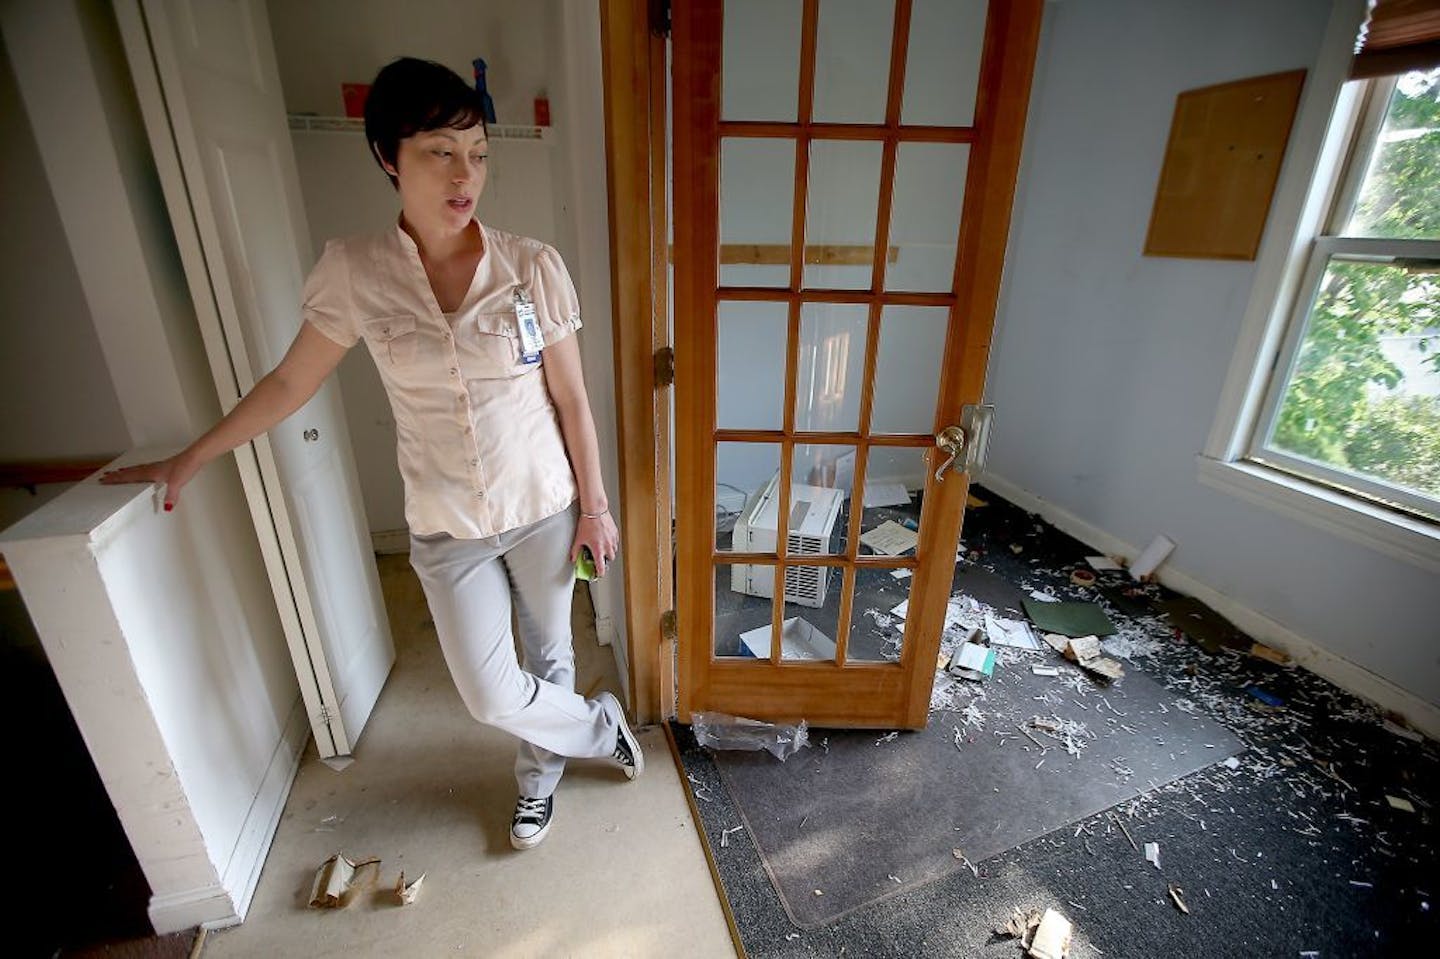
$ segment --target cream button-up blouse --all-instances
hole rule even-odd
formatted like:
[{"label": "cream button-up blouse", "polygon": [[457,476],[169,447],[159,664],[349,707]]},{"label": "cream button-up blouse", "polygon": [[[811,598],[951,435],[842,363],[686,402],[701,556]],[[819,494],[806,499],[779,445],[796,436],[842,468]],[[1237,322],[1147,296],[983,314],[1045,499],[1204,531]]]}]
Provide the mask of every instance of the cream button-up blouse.
[{"label": "cream button-up blouse", "polygon": [[383,233],[330,241],[305,283],[303,317],[329,338],[347,349],[363,338],[371,353],[387,392],[396,423],[398,460],[406,491],[406,518],[412,534],[483,538],[538,521],[568,508],[578,493],[554,406],[544,381],[543,362],[524,363],[515,307],[514,290],[523,289],[534,305],[542,338],[547,347],[581,327],[577,294],[559,254],[549,245],[482,225],[484,251],[460,309],[445,315],[436,301],[413,240],[399,227]]}]

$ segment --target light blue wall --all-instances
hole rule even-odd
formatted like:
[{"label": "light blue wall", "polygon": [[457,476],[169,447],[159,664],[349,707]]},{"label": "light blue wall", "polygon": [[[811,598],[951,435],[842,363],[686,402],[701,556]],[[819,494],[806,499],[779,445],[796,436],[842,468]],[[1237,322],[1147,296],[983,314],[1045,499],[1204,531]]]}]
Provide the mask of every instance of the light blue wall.
[{"label": "light blue wall", "polygon": [[1198,483],[1196,460],[1212,425],[1255,275],[1255,263],[1145,258],[1141,252],[1177,93],[1183,90],[1297,68],[1313,69],[1331,4],[1318,0],[1215,0],[1201,4],[1166,0],[1066,0],[1047,4],[987,390],[998,411],[988,471],[1126,542],[1142,545],[1163,532],[1180,544],[1169,563],[1241,604],[1432,703],[1440,702],[1440,584],[1434,574]]}]

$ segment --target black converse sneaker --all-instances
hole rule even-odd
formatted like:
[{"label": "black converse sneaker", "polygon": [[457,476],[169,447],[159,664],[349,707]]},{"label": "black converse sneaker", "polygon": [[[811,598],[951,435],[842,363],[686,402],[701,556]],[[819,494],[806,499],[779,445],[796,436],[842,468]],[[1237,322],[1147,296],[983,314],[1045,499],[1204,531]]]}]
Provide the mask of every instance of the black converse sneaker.
[{"label": "black converse sneaker", "polygon": [[624,710],[614,695],[608,692],[602,692],[600,697],[608,699],[613,706],[613,714],[617,720],[617,738],[611,759],[625,774],[627,779],[634,780],[644,771],[644,757],[639,741],[629,727]]},{"label": "black converse sneaker", "polygon": [[520,850],[532,848],[543,840],[550,827],[553,811],[553,797],[535,798],[520,796],[517,800],[510,833],[511,846]]}]

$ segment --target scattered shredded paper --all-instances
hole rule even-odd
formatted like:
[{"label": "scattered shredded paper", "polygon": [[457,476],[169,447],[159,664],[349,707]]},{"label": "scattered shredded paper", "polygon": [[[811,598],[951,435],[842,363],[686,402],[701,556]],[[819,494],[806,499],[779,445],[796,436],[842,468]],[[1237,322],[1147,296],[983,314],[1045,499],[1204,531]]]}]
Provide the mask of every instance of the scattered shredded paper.
[{"label": "scattered shredded paper", "polygon": [[1182,913],[1188,915],[1189,911],[1182,897],[1183,890],[1173,884],[1169,884],[1168,889],[1169,895],[1176,906]]},{"label": "scattered shredded paper", "polygon": [[1161,868],[1160,863],[1160,848],[1158,842],[1146,842],[1144,845],[1144,853],[1145,859],[1153,865],[1157,870]]},{"label": "scattered shredded paper", "polygon": [[1416,811],[1414,805],[1406,799],[1387,794],[1385,797],[1390,806],[1398,810],[1413,813]]}]

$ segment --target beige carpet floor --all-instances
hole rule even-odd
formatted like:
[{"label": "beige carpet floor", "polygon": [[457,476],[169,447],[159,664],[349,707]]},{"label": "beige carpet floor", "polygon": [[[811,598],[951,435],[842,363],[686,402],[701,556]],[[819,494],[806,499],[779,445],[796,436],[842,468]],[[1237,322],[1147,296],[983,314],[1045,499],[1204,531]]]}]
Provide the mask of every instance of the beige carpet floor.
[{"label": "beige carpet floor", "polygon": [[[239,957],[625,957],[727,957],[736,955],[680,779],[660,727],[643,731],[647,772],[633,783],[601,763],[572,762],[557,794],[554,824],[543,845],[522,853],[510,849],[507,833],[515,795],[513,737],[477,724],[466,713],[443,662],[420,590],[405,556],[381,556],[381,578],[397,647],[397,663],[349,767],[338,773],[319,761],[311,746],[296,779],[245,923],[207,935],[203,959]],[[306,906],[316,867],[337,850],[353,857],[381,857],[373,884],[342,910],[314,910]],[[587,593],[579,590],[575,610],[578,690],[620,689],[611,648],[597,645]],[[402,869],[408,880],[426,874],[417,901],[402,908],[390,892]]]}]

